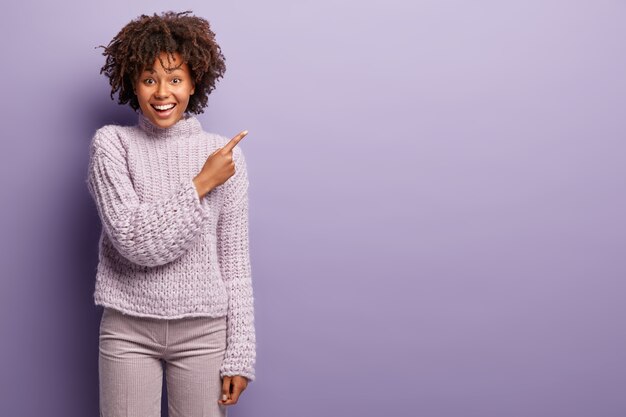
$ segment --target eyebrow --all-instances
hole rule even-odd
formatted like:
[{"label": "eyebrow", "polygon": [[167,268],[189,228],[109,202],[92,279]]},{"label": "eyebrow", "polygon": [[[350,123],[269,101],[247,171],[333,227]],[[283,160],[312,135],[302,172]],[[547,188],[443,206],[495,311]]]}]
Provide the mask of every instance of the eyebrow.
[{"label": "eyebrow", "polygon": [[[144,72],[149,71],[147,72],[153,73],[155,72],[153,68],[151,66],[150,68],[146,68],[145,67]],[[170,71],[166,70],[166,72],[183,71],[182,68],[178,67]]]}]

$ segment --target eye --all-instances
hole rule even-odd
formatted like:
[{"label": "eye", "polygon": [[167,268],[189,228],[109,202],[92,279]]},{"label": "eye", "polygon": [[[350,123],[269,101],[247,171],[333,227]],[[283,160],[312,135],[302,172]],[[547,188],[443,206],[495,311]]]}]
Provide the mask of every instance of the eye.
[{"label": "eye", "polygon": [[154,80],[150,78],[146,79],[142,82],[144,82],[144,84],[150,85]]},{"label": "eye", "polygon": [[172,80],[175,84],[178,83],[182,82],[183,81],[179,78],[175,78]]}]

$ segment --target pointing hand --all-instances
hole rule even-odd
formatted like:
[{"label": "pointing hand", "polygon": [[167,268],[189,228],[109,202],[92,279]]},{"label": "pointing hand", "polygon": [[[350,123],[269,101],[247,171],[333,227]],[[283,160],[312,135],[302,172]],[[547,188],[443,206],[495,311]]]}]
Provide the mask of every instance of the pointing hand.
[{"label": "pointing hand", "polygon": [[248,130],[243,130],[222,147],[217,149],[209,155],[201,171],[193,180],[200,198],[203,197],[214,188],[226,182],[235,172],[235,165],[233,157],[233,149],[247,134]]}]

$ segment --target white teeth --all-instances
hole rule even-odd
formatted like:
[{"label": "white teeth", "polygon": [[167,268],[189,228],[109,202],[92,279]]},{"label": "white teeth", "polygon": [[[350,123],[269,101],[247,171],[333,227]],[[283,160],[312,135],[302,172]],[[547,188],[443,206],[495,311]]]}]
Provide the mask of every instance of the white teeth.
[{"label": "white teeth", "polygon": [[154,105],[152,106],[159,110],[166,110],[174,107],[176,105],[174,104],[169,104],[165,105]]}]

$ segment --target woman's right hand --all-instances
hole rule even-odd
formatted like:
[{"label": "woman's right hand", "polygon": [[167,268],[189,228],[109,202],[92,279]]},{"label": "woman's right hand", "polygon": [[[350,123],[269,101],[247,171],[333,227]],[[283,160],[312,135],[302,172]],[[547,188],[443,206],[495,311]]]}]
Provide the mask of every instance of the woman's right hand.
[{"label": "woman's right hand", "polygon": [[200,198],[202,198],[214,188],[226,182],[235,172],[235,165],[232,151],[235,146],[247,135],[248,131],[244,130],[231,139],[228,143],[221,148],[216,149],[212,154],[210,154],[200,172],[193,180],[195,186]]}]

